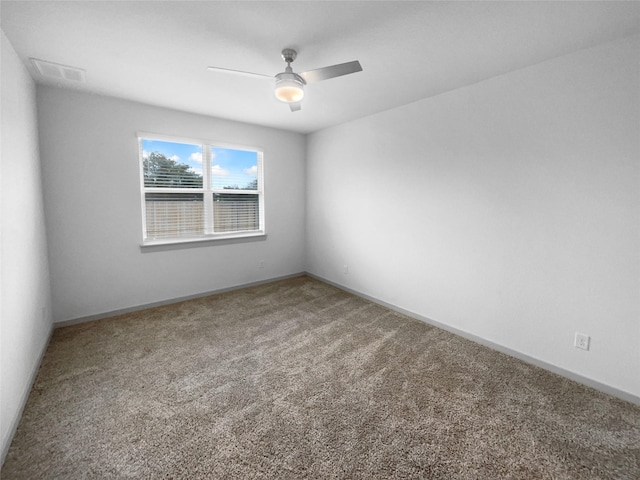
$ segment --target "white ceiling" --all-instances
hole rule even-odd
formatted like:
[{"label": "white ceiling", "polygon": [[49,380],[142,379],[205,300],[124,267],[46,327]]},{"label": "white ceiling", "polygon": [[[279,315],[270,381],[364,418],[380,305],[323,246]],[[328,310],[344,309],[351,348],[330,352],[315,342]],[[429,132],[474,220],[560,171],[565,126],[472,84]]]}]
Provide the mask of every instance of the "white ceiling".
[{"label": "white ceiling", "polygon": [[[349,1],[329,2],[107,1],[1,1],[0,25],[36,81],[171,108],[306,133],[442,93],[542,61],[640,31],[640,2],[549,2]],[[279,52],[287,46],[299,50],[293,71],[303,71],[358,59],[364,71],[307,86],[302,111],[294,112],[274,98],[271,81],[207,71],[207,65],[274,75],[285,67]],[[86,84],[52,80],[38,75],[29,61],[30,57],[86,69]]]}]

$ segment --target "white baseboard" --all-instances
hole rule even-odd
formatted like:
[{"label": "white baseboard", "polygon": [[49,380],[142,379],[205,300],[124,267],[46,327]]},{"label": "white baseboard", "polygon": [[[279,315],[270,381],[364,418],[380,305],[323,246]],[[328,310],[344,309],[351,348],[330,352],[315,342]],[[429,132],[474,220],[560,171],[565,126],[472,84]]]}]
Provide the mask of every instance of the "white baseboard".
[{"label": "white baseboard", "polygon": [[503,345],[492,342],[483,338],[429,318],[383,301],[306,271],[306,275],[334,286],[340,289],[395,311],[416,319],[490,348],[528,363],[605,393],[640,406],[640,397],[636,395],[589,378],[512,349]]},{"label": "white baseboard", "polygon": [[3,465],[7,455],[14,436],[18,427],[28,400],[30,394],[39,370],[40,366],[48,348],[53,332],[53,325],[51,325],[50,329],[45,341],[42,346],[37,360],[34,364],[28,381],[21,395],[20,402],[20,407],[11,421],[11,425],[7,433],[6,438],[2,438],[2,450],[0,453],[0,466]]},{"label": "white baseboard", "polygon": [[54,323],[54,328],[59,328],[94,321],[133,312],[194,299],[259,285],[295,277],[304,276],[305,272],[296,273],[243,284],[200,293],[186,296],[173,298],[164,300],[106,312],[75,318]]}]

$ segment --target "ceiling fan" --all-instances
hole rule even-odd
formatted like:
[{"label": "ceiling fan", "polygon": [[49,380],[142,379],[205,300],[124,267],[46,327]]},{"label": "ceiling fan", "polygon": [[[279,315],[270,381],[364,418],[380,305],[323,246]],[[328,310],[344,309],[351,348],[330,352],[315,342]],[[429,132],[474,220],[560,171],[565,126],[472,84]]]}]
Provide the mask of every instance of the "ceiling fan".
[{"label": "ceiling fan", "polygon": [[294,73],[290,64],[297,58],[297,51],[288,48],[282,50],[281,54],[283,59],[287,64],[285,71],[273,76],[209,66],[207,70],[254,76],[262,78],[275,79],[275,95],[277,99],[285,103],[288,103],[292,112],[301,110],[301,102],[304,96],[304,85],[332,78],[362,71],[359,61],[353,61],[308,71],[299,73]]}]

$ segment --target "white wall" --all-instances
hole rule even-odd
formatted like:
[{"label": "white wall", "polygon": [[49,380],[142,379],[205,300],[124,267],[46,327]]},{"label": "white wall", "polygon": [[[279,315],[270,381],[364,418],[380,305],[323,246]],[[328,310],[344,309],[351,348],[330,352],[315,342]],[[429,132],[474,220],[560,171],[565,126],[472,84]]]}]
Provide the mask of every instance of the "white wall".
[{"label": "white wall", "polygon": [[0,220],[1,228],[0,261],[1,278],[0,287],[0,394],[1,414],[0,418],[1,460],[4,459],[52,328],[47,253],[39,157],[35,85],[4,33],[0,31],[1,35],[1,207]]},{"label": "white wall", "polygon": [[[39,124],[51,272],[54,322],[66,321],[197,294],[301,272],[304,268],[304,224],[305,138],[298,134],[159,108],[111,98],[46,87],[38,87]],[[141,249],[141,210],[137,131],[205,139],[264,148],[266,240],[192,244],[186,247]],[[265,260],[265,269],[259,269],[260,260]]]},{"label": "white wall", "polygon": [[[639,36],[635,36],[555,59],[478,84],[315,133],[309,137],[307,151],[307,269],[310,273],[462,331],[640,398],[640,119]],[[590,352],[572,347],[576,330],[592,336]],[[343,265],[349,265],[349,274],[343,274]]]}]

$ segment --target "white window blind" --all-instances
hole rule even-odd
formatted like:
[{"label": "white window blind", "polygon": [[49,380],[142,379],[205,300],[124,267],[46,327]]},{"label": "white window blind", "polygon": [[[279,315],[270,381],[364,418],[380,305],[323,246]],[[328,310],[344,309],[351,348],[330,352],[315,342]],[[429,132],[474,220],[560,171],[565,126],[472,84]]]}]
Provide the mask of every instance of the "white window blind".
[{"label": "white window blind", "polygon": [[263,163],[263,154],[260,150],[242,147],[227,147],[204,142],[190,142],[175,140],[166,137],[140,136],[139,141],[143,214],[143,244],[153,244],[247,236],[264,233]]}]

